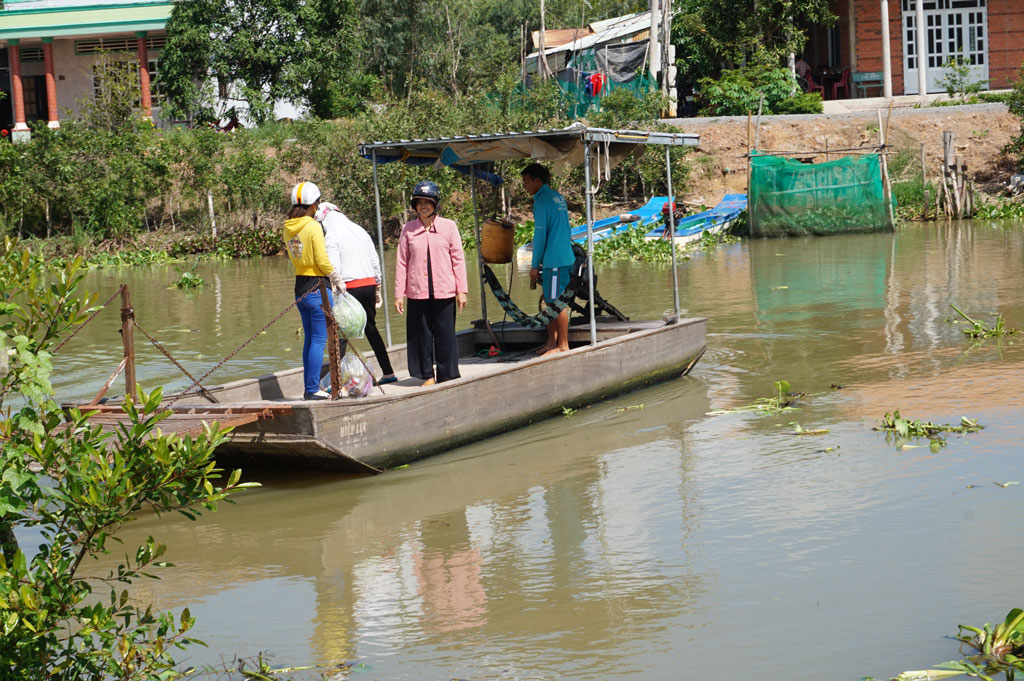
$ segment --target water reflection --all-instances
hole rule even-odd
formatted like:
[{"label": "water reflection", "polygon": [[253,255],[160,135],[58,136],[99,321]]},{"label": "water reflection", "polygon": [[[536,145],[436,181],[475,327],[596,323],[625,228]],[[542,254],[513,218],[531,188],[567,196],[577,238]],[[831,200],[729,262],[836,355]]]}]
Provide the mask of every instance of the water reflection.
[{"label": "water reflection", "polygon": [[[139,598],[197,613],[197,636],[212,644],[191,654],[202,662],[269,650],[282,665],[359,659],[377,679],[446,679],[765,678],[772,679],[885,677],[957,656],[945,638],[959,622],[995,621],[1013,604],[1024,548],[1007,537],[1024,485],[1000,487],[993,482],[1024,481],[1021,339],[971,345],[951,319],[950,302],[989,321],[1000,311],[1011,326],[1024,327],[1023,229],[1017,224],[956,223],[902,227],[893,235],[752,241],[694,255],[680,267],[683,307],[710,320],[709,350],[690,376],[460,449],[373,479],[275,474],[259,489],[199,523],[143,517],[128,528],[128,547],[152,534],[168,544],[174,568],[161,581],[140,584]],[[208,286],[191,295],[163,288],[174,273],[159,269],[90,274],[102,296],[125,277],[131,281],[141,324],[199,367],[210,367],[289,303],[290,273],[282,260],[199,265]],[[635,318],[656,317],[672,306],[670,269],[615,262],[598,268],[603,295]],[[120,358],[115,319],[104,331],[87,330],[58,362],[58,391],[90,395]],[[895,407],[911,418],[950,422],[963,414],[979,418],[987,428],[934,453],[925,448],[898,451],[870,427]],[[296,318],[287,317],[226,366],[218,381],[297,363]],[[707,418],[707,410],[744,405],[770,394],[780,378],[809,393],[798,410],[767,418],[749,413]],[[145,366],[143,382],[177,381],[172,369]],[[794,436],[792,422],[830,431],[818,437]],[[530,294],[521,276],[513,281],[513,298],[526,301]]]}]

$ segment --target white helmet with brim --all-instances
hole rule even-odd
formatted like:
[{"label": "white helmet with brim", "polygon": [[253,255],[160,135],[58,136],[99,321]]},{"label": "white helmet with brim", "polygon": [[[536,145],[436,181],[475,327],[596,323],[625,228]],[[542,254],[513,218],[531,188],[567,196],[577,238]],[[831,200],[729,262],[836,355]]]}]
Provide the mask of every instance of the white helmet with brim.
[{"label": "white helmet with brim", "polygon": [[308,206],[314,204],[320,199],[321,193],[317,185],[311,182],[299,182],[293,189],[291,193],[291,201],[292,205]]}]

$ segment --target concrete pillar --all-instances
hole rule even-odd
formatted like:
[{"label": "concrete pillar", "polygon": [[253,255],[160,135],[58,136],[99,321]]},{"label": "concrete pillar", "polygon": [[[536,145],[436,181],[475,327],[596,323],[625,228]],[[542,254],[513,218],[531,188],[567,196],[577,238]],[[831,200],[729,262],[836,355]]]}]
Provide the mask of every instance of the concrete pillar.
[{"label": "concrete pillar", "polygon": [[916,38],[916,50],[918,57],[918,93],[922,101],[926,98],[927,90],[927,70],[928,72],[926,31],[924,5],[923,0],[915,0],[916,16],[915,22],[917,27]]},{"label": "concrete pillar", "polygon": [[139,64],[139,69],[142,113],[145,118],[152,119],[152,106],[150,84],[150,77],[148,69],[148,54],[146,42],[147,31],[136,32]]},{"label": "concrete pillar", "polygon": [[649,54],[649,70],[650,76],[655,83],[657,82],[661,65],[660,22],[661,8],[659,0],[650,0],[650,31]]},{"label": "concrete pillar", "polygon": [[889,17],[889,0],[880,0],[880,5],[883,72],[883,96],[887,99],[891,99],[893,95],[892,86],[892,72]]},{"label": "concrete pillar", "polygon": [[[855,0],[848,0],[847,5],[847,22],[848,28],[847,35],[849,55],[849,67],[852,72],[857,72],[858,68],[857,60],[856,23],[856,15]],[[856,92],[854,91],[849,94],[851,98],[856,96]]]},{"label": "concrete pillar", "polygon": [[12,141],[27,141],[30,137],[30,130],[26,123],[23,88],[21,73],[19,39],[10,39],[8,43],[9,65],[15,124],[12,133]]},{"label": "concrete pillar", "polygon": [[44,58],[46,91],[47,97],[47,113],[48,127],[52,129],[58,129],[60,126],[59,120],[58,107],[52,45],[53,38],[42,38]]}]

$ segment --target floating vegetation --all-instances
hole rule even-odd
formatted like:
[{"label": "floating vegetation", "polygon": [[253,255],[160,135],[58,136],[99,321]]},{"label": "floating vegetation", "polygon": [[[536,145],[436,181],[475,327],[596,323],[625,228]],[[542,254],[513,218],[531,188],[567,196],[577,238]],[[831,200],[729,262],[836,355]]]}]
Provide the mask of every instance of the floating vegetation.
[{"label": "floating vegetation", "polygon": [[[594,246],[593,257],[597,262],[626,259],[650,262],[670,262],[672,257],[672,245],[668,239],[655,239],[649,240],[645,237],[651,228],[650,224],[624,229],[613,235],[596,242]],[[677,256],[685,258],[682,248],[677,248]]]},{"label": "floating vegetation", "polygon": [[931,441],[930,448],[934,453],[947,444],[941,434],[948,433],[966,434],[976,432],[985,427],[978,424],[976,419],[961,417],[961,425],[937,424],[924,421],[902,418],[897,408],[892,414],[886,412],[880,425],[873,428],[873,430],[887,432],[887,442],[894,438],[897,449],[904,449],[904,440],[918,438],[927,438]]},{"label": "floating vegetation", "polygon": [[793,428],[793,434],[801,436],[817,436],[826,434],[831,431],[828,429],[806,429],[796,422],[790,422],[790,424]]},{"label": "floating vegetation", "polygon": [[573,415],[576,413],[576,409],[570,407],[562,406],[562,413],[564,417],[568,417]]},{"label": "floating vegetation", "polygon": [[689,248],[695,250],[712,250],[722,245],[741,242],[741,238],[733,233],[733,227],[727,231],[721,231],[714,233],[709,230],[703,231],[699,240]]},{"label": "floating vegetation", "polygon": [[637,405],[631,405],[626,407],[618,408],[617,407],[616,412],[624,412],[629,410],[638,409],[644,409],[645,405],[641,403]]},{"label": "floating vegetation", "polygon": [[712,416],[748,412],[757,412],[763,414],[773,414],[796,409],[793,405],[796,398],[804,395],[805,393],[792,394],[789,382],[784,380],[773,382],[776,392],[776,396],[767,398],[760,398],[750,405],[726,410],[716,410],[706,413]]},{"label": "floating vegetation", "polygon": [[992,676],[1003,673],[1008,681],[1013,681],[1016,672],[1024,672],[1024,610],[1013,608],[1002,622],[994,626],[988,623],[981,627],[958,624],[958,633],[954,638],[978,652],[961,660],[937,664],[934,669],[903,672],[891,681],[931,681],[965,674],[987,681],[994,681]]},{"label": "floating vegetation", "polygon": [[952,308],[972,326],[968,329],[962,329],[963,333],[970,338],[976,339],[981,338],[999,337],[1018,334],[1020,330],[1013,328],[1007,328],[1001,314],[997,315],[994,326],[989,326],[982,322],[969,317],[954,305],[950,304]]},{"label": "floating vegetation", "polygon": [[180,289],[189,289],[198,287],[204,284],[204,280],[190,271],[181,272],[179,279],[174,282],[173,286]]}]

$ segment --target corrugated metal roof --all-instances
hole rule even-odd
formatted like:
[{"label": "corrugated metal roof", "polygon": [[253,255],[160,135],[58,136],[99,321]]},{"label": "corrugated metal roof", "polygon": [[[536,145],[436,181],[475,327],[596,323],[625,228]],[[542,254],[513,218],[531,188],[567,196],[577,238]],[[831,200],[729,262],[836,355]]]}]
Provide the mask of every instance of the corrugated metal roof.
[{"label": "corrugated metal roof", "polygon": [[[567,43],[550,48],[545,47],[545,52],[548,56],[564,51],[578,51],[631,36],[638,38],[647,37],[642,35],[645,31],[649,34],[650,26],[650,11],[635,14],[595,23],[591,25],[596,32]],[[539,50],[526,57],[536,59],[539,55]],[[599,25],[602,30],[595,30]]]},{"label": "corrugated metal roof", "polygon": [[172,2],[161,1],[145,3],[126,3],[84,7],[76,5],[53,7],[30,7],[26,5],[7,8],[0,12],[0,40],[74,36],[128,32],[147,30],[159,30],[164,28],[173,8]]},{"label": "corrugated metal roof", "polygon": [[[544,40],[545,48],[549,48],[567,43],[594,32],[588,28],[574,28],[572,29],[566,29],[546,30],[544,33]],[[539,45],[540,31],[532,31],[532,41],[534,45]]]},{"label": "corrugated metal roof", "polygon": [[[699,135],[692,133],[671,133],[651,131],[617,130],[598,128],[589,128],[581,124],[575,124],[563,129],[559,129],[468,135],[432,138],[369,142],[358,144],[360,154],[369,159],[375,151],[378,157],[396,157],[440,158],[443,151],[451,145],[473,144],[478,145],[493,142],[527,140],[533,138],[559,147],[587,141],[612,144],[635,145],[696,146],[699,142]],[[489,160],[479,156],[478,161]],[[528,154],[521,158],[530,158]]]}]

